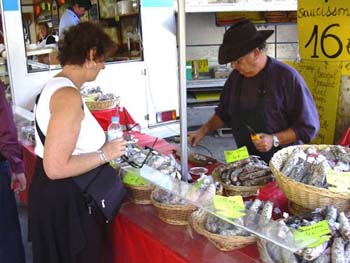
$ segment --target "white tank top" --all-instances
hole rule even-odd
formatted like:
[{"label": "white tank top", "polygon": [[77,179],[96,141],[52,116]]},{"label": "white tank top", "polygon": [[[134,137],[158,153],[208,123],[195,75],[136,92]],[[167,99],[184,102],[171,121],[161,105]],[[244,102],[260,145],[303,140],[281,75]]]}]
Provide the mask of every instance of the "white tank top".
[{"label": "white tank top", "polygon": [[[105,142],[106,138],[104,131],[89,110],[84,101],[83,100],[84,113],[84,117],[81,123],[81,127],[76,146],[75,150],[73,151],[73,155],[77,155],[81,154],[95,151],[101,148]],[[73,82],[66,78],[60,77],[56,77],[49,80],[44,87],[41,93],[39,101],[35,108],[35,115],[38,125],[45,136],[46,136],[48,125],[51,115],[49,106],[50,104],[51,97],[55,91],[61,88],[66,87],[73,87],[77,89],[73,83]],[[43,158],[44,148],[36,130],[35,133],[35,139],[36,143],[35,148],[35,152],[39,157]]]}]

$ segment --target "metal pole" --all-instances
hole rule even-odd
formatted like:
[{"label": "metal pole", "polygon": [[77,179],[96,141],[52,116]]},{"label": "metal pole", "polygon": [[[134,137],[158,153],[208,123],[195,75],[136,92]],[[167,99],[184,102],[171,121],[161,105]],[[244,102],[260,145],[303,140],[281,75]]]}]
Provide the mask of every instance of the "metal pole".
[{"label": "metal pole", "polygon": [[178,0],[178,18],[177,22],[178,34],[177,32],[178,39],[179,61],[179,70],[180,108],[179,106],[180,114],[180,123],[181,155],[181,166],[182,180],[188,182],[188,163],[187,140],[187,105],[186,82],[186,43],[185,20],[185,0]]}]

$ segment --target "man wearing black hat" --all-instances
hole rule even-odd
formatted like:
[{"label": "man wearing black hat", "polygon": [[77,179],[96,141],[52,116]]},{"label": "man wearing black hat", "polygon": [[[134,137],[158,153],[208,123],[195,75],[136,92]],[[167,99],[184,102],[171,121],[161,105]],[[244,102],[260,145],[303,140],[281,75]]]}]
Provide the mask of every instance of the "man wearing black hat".
[{"label": "man wearing black hat", "polygon": [[70,5],[63,14],[60,20],[59,27],[59,38],[63,38],[64,34],[64,30],[65,31],[70,27],[74,25],[77,25],[80,21],[80,17],[84,16],[85,14],[91,7],[92,6],[90,0],[71,0],[71,4]]},{"label": "man wearing black hat", "polygon": [[248,20],[243,20],[231,26],[224,34],[223,42],[220,47],[218,59],[220,64],[225,64],[229,63],[233,70],[226,82],[220,97],[220,102],[211,119],[195,132],[189,133],[189,142],[192,146],[196,146],[206,133],[217,130],[225,125],[232,128],[232,132],[238,147],[247,146],[250,155],[257,155],[267,162],[271,159],[272,155],[281,148],[290,145],[308,143],[315,137],[319,129],[319,120],[316,106],[304,80],[295,69],[281,62],[267,56],[265,52],[266,39],[272,35],[273,30],[263,30],[257,31],[253,23]]}]

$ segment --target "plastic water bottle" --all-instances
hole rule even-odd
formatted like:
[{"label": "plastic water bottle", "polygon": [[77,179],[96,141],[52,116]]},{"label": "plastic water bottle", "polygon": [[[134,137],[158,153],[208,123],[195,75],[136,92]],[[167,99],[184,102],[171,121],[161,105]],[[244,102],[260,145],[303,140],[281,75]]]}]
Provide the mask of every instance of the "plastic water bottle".
[{"label": "plastic water bottle", "polygon": [[[121,126],[119,122],[119,118],[118,116],[114,116],[111,118],[111,122],[108,127],[107,132],[107,140],[110,141],[114,139],[122,139],[123,137],[123,131]],[[118,163],[120,162],[120,158],[113,160],[112,163]]]}]

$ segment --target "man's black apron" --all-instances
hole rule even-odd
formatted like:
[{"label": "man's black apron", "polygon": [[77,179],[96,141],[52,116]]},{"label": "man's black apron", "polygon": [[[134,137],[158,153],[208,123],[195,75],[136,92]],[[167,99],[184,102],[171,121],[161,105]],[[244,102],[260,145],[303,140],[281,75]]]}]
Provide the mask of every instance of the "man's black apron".
[{"label": "man's black apron", "polygon": [[250,110],[241,110],[240,103],[241,92],[242,86],[243,77],[244,76],[240,75],[237,81],[237,86],[234,94],[231,123],[232,132],[238,147],[246,146],[250,155],[257,155],[261,157],[264,161],[269,162],[274,153],[281,149],[281,147],[273,147],[267,152],[259,152],[255,147],[251,140],[250,133],[247,127],[247,125],[254,129],[258,133],[262,133],[271,134],[272,132],[267,128],[264,107],[264,98],[266,94],[265,86],[266,84],[266,68],[268,67],[268,63],[263,70],[261,77],[261,84],[258,91],[258,95],[257,103],[256,107]]}]

